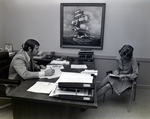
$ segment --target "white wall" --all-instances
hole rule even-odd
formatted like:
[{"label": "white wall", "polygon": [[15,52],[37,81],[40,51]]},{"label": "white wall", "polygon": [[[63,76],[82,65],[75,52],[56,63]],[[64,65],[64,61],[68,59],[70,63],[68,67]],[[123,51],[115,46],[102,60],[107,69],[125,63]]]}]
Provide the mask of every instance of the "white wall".
[{"label": "white wall", "polygon": [[[45,51],[54,51],[62,53],[71,53],[76,54],[80,49],[74,49],[60,48],[60,3],[92,3],[90,2],[99,3],[106,3],[105,29],[104,35],[104,39],[103,50],[95,50],[95,54],[97,55],[116,56],[119,49],[125,44],[132,44],[135,49],[134,53],[136,57],[145,58],[150,58],[150,13],[149,15],[150,7],[150,0],[93,0],[95,1],[87,0],[3,0],[5,3],[3,9],[5,17],[3,24],[4,25],[3,30],[3,43],[12,43],[15,50],[18,50],[23,42],[24,42],[29,38],[34,38],[38,40],[41,44],[41,48]],[[0,6],[0,11],[2,9]],[[1,21],[0,24],[1,27]],[[1,28],[0,31],[1,34]]]},{"label": "white wall", "polygon": [[0,0],[0,48],[3,48],[4,47],[2,38],[3,28],[3,0]]}]

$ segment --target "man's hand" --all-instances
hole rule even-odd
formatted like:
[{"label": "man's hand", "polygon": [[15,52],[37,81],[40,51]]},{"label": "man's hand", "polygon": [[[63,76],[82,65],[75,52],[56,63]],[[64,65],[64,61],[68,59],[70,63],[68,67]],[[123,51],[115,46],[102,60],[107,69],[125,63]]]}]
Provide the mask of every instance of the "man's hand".
[{"label": "man's hand", "polygon": [[40,65],[41,70],[42,69],[43,69],[47,68],[43,65]]},{"label": "man's hand", "polygon": [[46,70],[45,72],[45,76],[52,76],[54,74],[55,70],[51,68],[51,69]]}]

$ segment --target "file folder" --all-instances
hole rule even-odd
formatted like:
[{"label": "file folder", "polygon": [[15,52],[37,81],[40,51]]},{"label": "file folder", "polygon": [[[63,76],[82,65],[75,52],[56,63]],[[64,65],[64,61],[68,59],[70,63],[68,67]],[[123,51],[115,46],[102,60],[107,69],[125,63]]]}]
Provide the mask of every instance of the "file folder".
[{"label": "file folder", "polygon": [[78,101],[93,102],[94,100],[94,90],[86,89],[81,89],[71,90],[65,89],[61,89],[57,87],[56,90],[52,91],[49,96],[52,97],[61,98],[59,99],[73,100]]},{"label": "file folder", "polygon": [[95,85],[94,83],[71,83],[63,82],[59,82],[58,85],[59,88],[74,88],[87,89],[94,89]]},{"label": "file folder", "polygon": [[91,74],[86,74],[76,73],[62,72],[60,77],[57,81],[58,85],[58,87],[63,88],[79,88],[90,89],[94,89],[95,85],[94,80],[95,80],[94,76],[91,76]]},{"label": "file folder", "polygon": [[58,98],[68,100],[80,101],[89,102],[94,102],[94,97],[87,96],[83,96],[69,95],[58,95]]},{"label": "file folder", "polygon": [[86,89],[94,89],[95,87],[95,82],[94,84],[95,78],[95,77],[90,74],[73,73],[72,73],[62,73],[60,79],[59,77],[57,84],[58,82],[58,87],[61,88],[71,88]]}]

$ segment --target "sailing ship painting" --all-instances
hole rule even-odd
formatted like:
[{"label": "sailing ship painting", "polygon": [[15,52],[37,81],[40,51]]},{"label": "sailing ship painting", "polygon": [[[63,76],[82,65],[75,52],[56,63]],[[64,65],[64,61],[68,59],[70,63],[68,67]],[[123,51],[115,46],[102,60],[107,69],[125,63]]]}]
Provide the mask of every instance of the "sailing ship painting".
[{"label": "sailing ship painting", "polygon": [[74,35],[73,40],[75,41],[84,42],[84,40],[84,39],[88,39],[86,40],[85,41],[86,42],[88,42],[92,40],[91,37],[92,39],[92,37],[89,31],[89,27],[87,26],[87,22],[88,23],[90,19],[89,16],[84,14],[84,11],[78,10],[76,10],[74,14],[74,19],[71,23],[71,24],[73,27],[72,31],[73,29],[76,33],[77,31],[77,35]]},{"label": "sailing ship painting", "polygon": [[103,37],[103,32],[102,15],[102,7],[94,6],[86,7],[74,6],[68,7],[70,6],[65,6],[67,7],[63,7],[63,13],[62,32],[62,39],[61,44],[62,42],[62,47],[81,48],[83,48],[102,49]]}]

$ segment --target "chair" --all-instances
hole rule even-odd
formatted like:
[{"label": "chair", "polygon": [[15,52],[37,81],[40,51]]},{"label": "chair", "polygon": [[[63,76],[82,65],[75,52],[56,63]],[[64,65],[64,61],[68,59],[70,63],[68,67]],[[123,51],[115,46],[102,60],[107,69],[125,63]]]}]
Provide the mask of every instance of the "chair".
[{"label": "chair", "polygon": [[[6,88],[7,88],[6,86],[7,84],[10,85],[8,84],[12,85],[10,84],[19,85],[21,82],[18,80],[9,80],[8,78],[9,66],[12,58],[9,57],[9,53],[7,52],[0,52],[0,99],[8,99],[6,100],[10,99],[9,100],[11,99],[7,97],[6,92]],[[12,104],[10,103],[6,103],[8,104],[1,105],[0,108],[1,109],[6,107]]]},{"label": "chair", "polygon": [[[132,86],[128,88],[123,92],[121,94],[127,91],[129,92],[130,96],[128,107],[128,112],[130,112],[132,100],[135,101],[136,95],[137,82],[137,78],[133,80],[132,81]],[[107,70],[106,75],[107,75],[113,72],[112,70],[108,71]],[[105,97],[106,93],[105,95],[104,93],[103,98],[103,103],[105,99]],[[139,71],[140,64],[138,61],[138,69]],[[112,89],[112,95],[113,93],[113,87]]]}]

